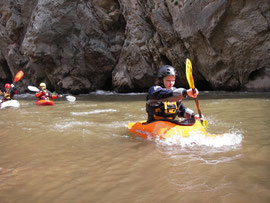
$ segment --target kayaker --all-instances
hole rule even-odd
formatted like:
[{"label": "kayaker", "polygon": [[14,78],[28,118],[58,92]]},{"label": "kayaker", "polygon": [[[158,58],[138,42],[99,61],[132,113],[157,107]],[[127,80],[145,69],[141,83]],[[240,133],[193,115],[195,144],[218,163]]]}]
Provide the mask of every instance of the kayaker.
[{"label": "kayaker", "polygon": [[0,91],[1,95],[0,96],[0,103],[5,102],[5,101],[14,99],[14,95],[17,94],[17,90],[15,86],[13,85],[15,84],[11,84],[7,83],[5,85],[5,89],[2,91]]},{"label": "kayaker", "polygon": [[46,84],[44,83],[40,83],[40,91],[35,94],[35,95],[38,99],[39,100],[48,100],[53,99],[60,98],[63,96],[61,95],[57,95],[53,94],[48,90],[46,88]]},{"label": "kayaker", "polygon": [[164,65],[159,68],[157,85],[150,87],[148,93],[147,97],[146,110],[148,114],[148,118],[147,122],[151,122],[156,120],[165,119],[175,119],[177,115],[179,117],[190,118],[195,116],[193,111],[190,109],[185,107],[182,103],[182,99],[187,98],[187,95],[191,97],[196,98],[199,92],[198,92],[197,88],[195,93],[193,93],[192,89],[178,88],[174,87],[176,76],[176,71],[172,66],[168,65]]}]

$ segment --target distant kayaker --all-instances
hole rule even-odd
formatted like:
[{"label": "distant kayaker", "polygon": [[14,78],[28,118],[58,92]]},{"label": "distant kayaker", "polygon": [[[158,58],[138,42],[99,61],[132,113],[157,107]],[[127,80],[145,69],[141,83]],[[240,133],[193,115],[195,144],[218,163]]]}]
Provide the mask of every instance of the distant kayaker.
[{"label": "distant kayaker", "polygon": [[174,87],[176,77],[176,73],[175,69],[171,66],[167,65],[160,66],[158,73],[158,84],[149,88],[147,97],[146,110],[148,114],[148,118],[147,122],[151,122],[155,120],[166,119],[175,119],[177,116],[186,118],[190,118],[195,116],[193,111],[190,109],[185,107],[182,103],[182,99],[187,98],[187,95],[191,97],[196,98],[199,93],[197,89],[195,95],[191,89],[187,90],[184,88],[178,88]]},{"label": "distant kayaker", "polygon": [[39,100],[47,100],[54,99],[62,97],[62,95],[56,95],[52,94],[49,90],[46,89],[46,84],[44,83],[40,83],[40,91],[35,94],[35,95],[38,99]]},{"label": "distant kayaker", "polygon": [[2,91],[0,91],[0,103],[5,102],[5,101],[14,99],[14,95],[17,94],[17,90],[15,86],[13,85],[15,84],[11,84],[7,83],[5,85],[5,89]]}]

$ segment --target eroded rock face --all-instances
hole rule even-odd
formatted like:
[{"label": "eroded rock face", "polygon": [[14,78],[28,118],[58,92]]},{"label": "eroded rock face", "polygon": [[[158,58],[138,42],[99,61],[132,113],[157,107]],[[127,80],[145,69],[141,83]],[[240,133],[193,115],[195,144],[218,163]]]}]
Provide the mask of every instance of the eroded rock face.
[{"label": "eroded rock face", "polygon": [[154,82],[158,67],[164,64],[170,64],[176,68],[178,74],[176,86],[188,87],[185,77],[185,60],[188,56],[193,64],[193,69],[196,86],[203,90],[270,90],[270,5],[269,0],[254,1],[250,0],[237,0],[179,1],[177,6],[170,0],[63,0],[6,0],[0,4],[0,85],[11,81],[18,70],[22,69],[25,74],[24,78],[17,83],[20,90],[25,92],[27,85],[37,85],[41,82],[46,82],[49,89],[60,92],[85,93],[99,89],[115,90],[120,92],[139,91],[146,91]]}]

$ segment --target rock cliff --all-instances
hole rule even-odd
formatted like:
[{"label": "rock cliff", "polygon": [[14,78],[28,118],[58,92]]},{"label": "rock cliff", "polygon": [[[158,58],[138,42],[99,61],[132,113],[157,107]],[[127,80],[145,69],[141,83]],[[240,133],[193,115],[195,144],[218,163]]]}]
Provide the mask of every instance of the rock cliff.
[{"label": "rock cliff", "polygon": [[176,86],[188,87],[185,77],[185,60],[188,56],[193,64],[193,69],[196,87],[200,90],[221,90],[236,91],[240,90],[261,91],[270,91],[270,0],[255,1],[251,0],[140,0],[6,0],[0,2],[0,87],[6,82],[10,82],[18,70],[23,70],[25,74],[24,78],[17,83],[21,92],[26,90],[27,85],[37,85],[41,82],[46,82],[49,89],[60,92],[81,93],[87,93],[98,89],[113,90],[120,92],[139,91],[145,91],[155,82],[155,76],[159,66],[166,64],[174,66],[178,74]]}]

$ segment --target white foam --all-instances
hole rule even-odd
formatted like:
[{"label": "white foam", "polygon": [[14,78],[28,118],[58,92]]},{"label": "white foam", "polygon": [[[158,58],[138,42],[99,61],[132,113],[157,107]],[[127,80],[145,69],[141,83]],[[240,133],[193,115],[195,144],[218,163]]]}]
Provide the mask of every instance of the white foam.
[{"label": "white foam", "polygon": [[226,133],[214,136],[209,136],[210,134],[207,135],[201,134],[197,132],[193,132],[192,134],[191,132],[189,137],[184,137],[177,135],[171,137],[163,140],[156,139],[157,142],[163,145],[167,145],[171,146],[174,145],[178,145],[182,147],[183,147],[204,146],[218,148],[229,146],[237,146],[242,143],[243,136],[237,132],[231,133]]},{"label": "white foam", "polygon": [[91,126],[95,124],[91,122],[84,122],[76,121],[72,121],[70,122],[63,122],[56,124],[55,124],[54,128],[62,130],[65,129],[70,128],[76,126]]},{"label": "white foam", "polygon": [[143,95],[147,93],[137,93],[133,92],[129,93],[118,93],[114,91],[109,91],[99,90],[96,90],[96,91],[89,94],[102,95]]},{"label": "white foam", "polygon": [[30,98],[28,97],[32,98],[31,97],[35,98],[35,94],[31,93],[25,93],[23,94],[16,94],[15,97],[18,98]]},{"label": "white foam", "polygon": [[213,159],[211,161],[211,159],[209,160],[201,158],[200,161],[201,161],[208,165],[214,165],[222,163],[230,162],[234,160],[238,159],[243,156],[241,154],[237,154],[237,155],[229,157],[228,156],[226,157],[221,157],[217,159]]},{"label": "white foam", "polygon": [[97,114],[102,113],[115,112],[118,110],[112,109],[103,109],[99,110],[95,110],[87,112],[71,112],[71,115],[79,116],[84,115]]},{"label": "white foam", "polygon": [[115,122],[107,123],[108,124],[104,123],[106,124],[102,123],[98,123],[97,126],[109,128],[113,128],[117,129],[123,127],[123,128],[127,128],[127,124],[126,121],[120,121],[122,122],[116,121]]},{"label": "white foam", "polygon": [[97,90],[94,92],[90,94],[103,95],[113,95],[116,93],[114,92],[101,90]]}]

